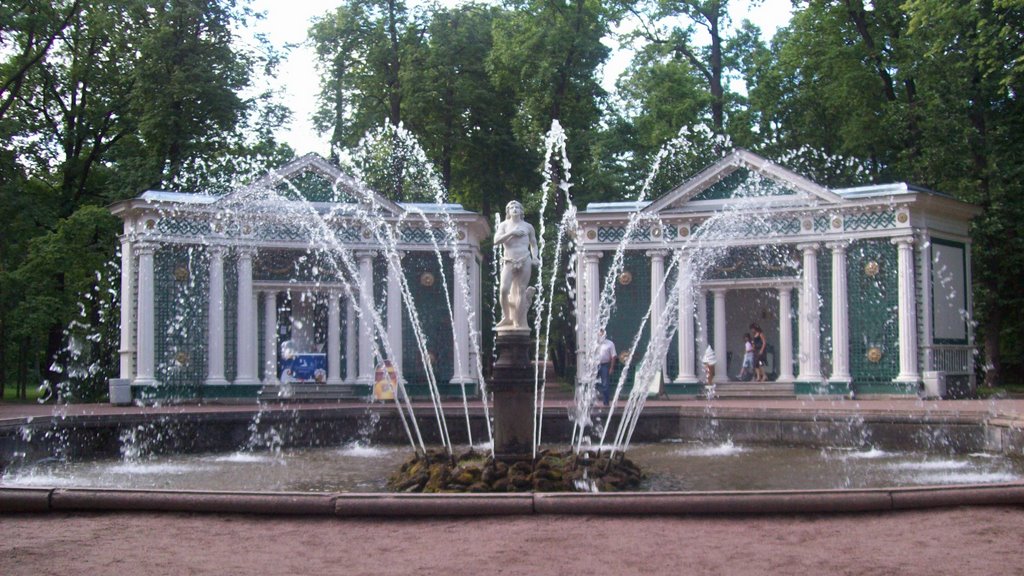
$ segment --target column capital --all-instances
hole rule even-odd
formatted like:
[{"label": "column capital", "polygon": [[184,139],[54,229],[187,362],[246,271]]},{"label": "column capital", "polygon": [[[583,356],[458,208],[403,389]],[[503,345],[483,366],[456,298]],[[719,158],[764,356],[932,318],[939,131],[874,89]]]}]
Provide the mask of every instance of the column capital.
[{"label": "column capital", "polygon": [[915,242],[915,237],[907,235],[909,236],[902,236],[891,238],[890,241],[893,244],[899,246],[912,246]]},{"label": "column capital", "polygon": [[134,242],[132,247],[136,255],[152,255],[156,252],[157,245],[156,243],[144,241]]},{"label": "column capital", "polygon": [[256,247],[250,246],[236,246],[235,250],[239,257],[252,258],[256,256],[258,251]]},{"label": "column capital", "polygon": [[601,259],[603,255],[603,251],[586,250],[582,252],[583,259],[587,262],[597,262]]},{"label": "column capital", "polygon": [[358,250],[353,252],[353,255],[358,259],[362,261],[376,257],[378,250]]},{"label": "column capital", "polygon": [[447,252],[448,257],[449,257],[456,261],[461,260],[468,260],[471,255],[469,251],[465,249],[460,249],[456,248],[458,249],[451,250]]},{"label": "column capital", "polygon": [[825,247],[835,252],[845,252],[846,250],[852,242],[851,240],[840,240],[838,241],[830,241],[825,243]]},{"label": "column capital", "polygon": [[652,250],[648,250],[645,254],[649,257],[653,259],[658,258],[663,259],[671,252],[667,249],[654,249]]},{"label": "column capital", "polygon": [[820,243],[814,242],[810,243],[801,243],[796,245],[796,248],[800,250],[805,254],[812,252],[817,252],[820,248]]},{"label": "column capital", "polygon": [[226,246],[219,244],[211,244],[206,247],[208,254],[212,257],[223,258],[227,250]]}]

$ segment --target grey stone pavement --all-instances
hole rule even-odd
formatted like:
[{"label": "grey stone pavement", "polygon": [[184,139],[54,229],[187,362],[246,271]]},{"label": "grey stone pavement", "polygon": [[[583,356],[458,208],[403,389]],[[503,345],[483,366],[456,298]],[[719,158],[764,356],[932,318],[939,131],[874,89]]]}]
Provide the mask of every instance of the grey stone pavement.
[{"label": "grey stone pavement", "polygon": [[[357,518],[152,511],[0,513],[0,574],[412,574],[698,574],[870,574],[901,575],[1024,574],[1024,508],[1013,504],[872,512],[771,514],[714,516],[546,515],[498,517]],[[790,414],[870,414],[996,422],[1003,426],[1024,430],[1024,399],[929,401],[913,399],[846,400],[822,399],[720,400],[650,400],[649,408],[726,412]],[[115,407],[97,404],[62,407],[56,415],[103,417],[124,414],[254,412],[256,404],[220,404]],[[0,426],[55,415],[54,406],[0,403]],[[271,405],[281,410],[359,408],[363,402]],[[569,406],[566,398],[551,398],[547,405],[556,410]]]},{"label": "grey stone pavement", "polygon": [[[749,413],[846,415],[851,414],[874,415],[895,414],[926,417],[981,419],[986,420],[996,419],[1015,427],[1024,427],[1024,399],[952,400],[925,400],[913,398],[852,399],[816,398],[757,399],[725,399],[705,400],[688,398],[684,399],[650,399],[645,406],[652,409],[711,410],[717,413],[738,412]],[[155,406],[112,406],[108,404],[75,404],[62,406],[0,402],[0,423],[48,416],[112,416],[124,414],[163,414],[231,412],[236,413],[256,412],[261,408],[254,403],[222,403],[174,404]],[[264,405],[263,410],[318,410],[344,407],[359,408],[368,404],[360,401],[341,401],[314,403],[271,403]],[[548,409],[561,410],[570,407],[570,399],[557,395],[548,397],[545,405]],[[462,401],[450,400],[443,404],[454,409],[461,409]],[[419,401],[412,404],[418,409],[430,409],[430,402]],[[479,401],[470,401],[470,407],[479,407]]]}]

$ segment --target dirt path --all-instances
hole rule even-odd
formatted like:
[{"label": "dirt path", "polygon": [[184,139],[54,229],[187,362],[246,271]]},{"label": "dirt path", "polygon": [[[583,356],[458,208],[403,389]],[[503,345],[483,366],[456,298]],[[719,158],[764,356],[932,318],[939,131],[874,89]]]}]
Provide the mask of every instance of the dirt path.
[{"label": "dirt path", "polygon": [[0,516],[0,573],[6,576],[60,574],[226,575],[231,574],[445,574],[559,575],[632,574],[796,574],[907,575],[1024,574],[1024,508],[974,508],[859,515],[733,518],[637,518],[540,516],[497,519],[369,520],[173,514],[49,514]]}]

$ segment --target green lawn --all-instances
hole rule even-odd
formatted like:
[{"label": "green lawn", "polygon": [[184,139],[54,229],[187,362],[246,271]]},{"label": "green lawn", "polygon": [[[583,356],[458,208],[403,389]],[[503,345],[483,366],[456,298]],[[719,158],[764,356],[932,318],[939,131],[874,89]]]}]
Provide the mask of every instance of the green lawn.
[{"label": "green lawn", "polygon": [[3,396],[3,402],[19,402],[36,403],[40,395],[40,394],[36,386],[29,386],[27,390],[28,397],[25,401],[16,397],[16,386],[10,382],[5,388]]},{"label": "green lawn", "polygon": [[1004,398],[1009,397],[1020,398],[1024,398],[1024,383],[1010,383],[999,386],[990,388],[983,385],[978,386],[977,391],[980,398]]}]

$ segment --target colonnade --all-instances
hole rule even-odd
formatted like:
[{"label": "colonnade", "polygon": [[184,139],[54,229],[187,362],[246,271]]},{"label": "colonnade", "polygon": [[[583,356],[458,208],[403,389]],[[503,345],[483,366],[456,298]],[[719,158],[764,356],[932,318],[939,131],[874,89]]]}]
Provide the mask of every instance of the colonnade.
[{"label": "colonnade", "polygon": [[[303,288],[302,284],[255,281],[253,274],[253,262],[257,252],[256,247],[234,247],[237,258],[236,370],[234,381],[228,382],[226,374],[225,259],[229,247],[214,245],[209,247],[209,290],[207,302],[207,373],[204,383],[211,386],[278,384],[278,296],[284,292],[300,290],[325,294],[327,299],[327,384],[373,384],[375,364],[372,337],[376,333],[373,316],[375,280],[373,262],[379,252],[373,250],[355,251],[359,274],[358,285],[348,292],[339,284],[322,283]],[[122,254],[120,375],[138,386],[157,385],[154,263],[157,244],[149,242],[130,242],[122,237]],[[454,261],[454,296],[452,302],[454,317],[454,373],[451,384],[476,382],[474,364],[477,360],[471,337],[479,333],[479,315],[467,311],[467,302],[478,302],[480,293],[480,266],[469,266],[474,257],[469,250],[460,250],[451,255]],[[392,253],[386,281],[386,319],[383,327],[388,339],[390,354],[382,346],[377,353],[389,356],[400,378],[402,378],[403,343],[401,258],[405,253]],[[264,377],[260,380],[258,366],[258,319],[261,312],[265,328],[263,341]],[[342,378],[341,338],[343,317],[345,321],[345,374]]]},{"label": "colonnade", "polygon": [[[818,259],[823,248],[831,253],[831,328],[832,362],[828,382],[847,385],[851,382],[850,351],[849,295],[847,273],[847,250],[850,240],[836,242],[796,244],[801,255],[802,269],[798,277],[740,280],[708,280],[695,287],[686,281],[678,284],[678,370],[672,381],[677,384],[695,384],[701,381],[697,354],[710,343],[722,360],[727,346],[726,294],[731,290],[756,288],[775,291],[778,303],[779,333],[779,362],[776,382],[819,384],[823,381],[821,358]],[[913,236],[901,236],[890,239],[898,248],[898,301],[899,375],[894,382],[917,383],[921,377],[918,365]],[[577,291],[581,317],[577,325],[578,365],[583,366],[585,349],[596,347],[596,327],[601,293],[600,262],[604,252],[585,248],[578,262]],[[667,250],[649,250],[645,255],[650,259],[651,281],[651,313],[649,327],[651,336],[664,332],[661,320],[666,305],[665,292],[671,286],[665,286],[665,258],[671,253]],[[793,374],[794,350],[792,324],[793,290],[797,290],[799,336],[797,354],[798,374]],[[683,278],[694,278],[690,254],[685,250],[675,256],[682,259],[677,264]],[[708,312],[706,303],[709,292],[712,297],[713,333],[708,335]],[[730,378],[726,370],[717,370],[715,382],[726,382]]]}]

